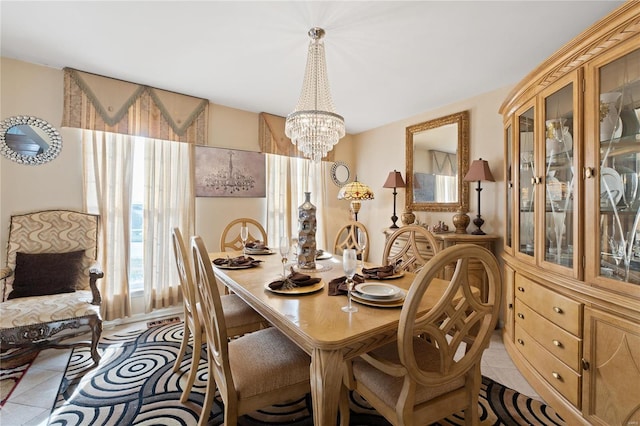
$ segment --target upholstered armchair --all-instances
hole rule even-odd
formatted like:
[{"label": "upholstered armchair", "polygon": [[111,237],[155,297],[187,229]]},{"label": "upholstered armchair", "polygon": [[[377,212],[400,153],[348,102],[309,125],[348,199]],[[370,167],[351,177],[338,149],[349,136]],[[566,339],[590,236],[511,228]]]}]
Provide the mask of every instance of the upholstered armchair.
[{"label": "upholstered armchair", "polygon": [[[98,225],[99,216],[85,213],[65,210],[50,210],[11,216],[6,267],[0,269],[0,347],[5,359],[17,353],[50,347],[59,348],[78,346],[87,346],[91,348],[91,355],[96,366],[101,358],[96,348],[103,328],[100,310],[101,297],[97,286],[97,280],[104,276],[96,262]],[[63,340],[78,336],[91,330],[91,342],[79,341],[62,345]],[[24,351],[8,351],[20,347]]]}]

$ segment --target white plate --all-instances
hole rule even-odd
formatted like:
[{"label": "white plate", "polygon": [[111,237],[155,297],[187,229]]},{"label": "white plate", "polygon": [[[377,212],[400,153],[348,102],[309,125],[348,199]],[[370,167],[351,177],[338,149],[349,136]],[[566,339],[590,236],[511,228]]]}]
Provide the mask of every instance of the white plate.
[{"label": "white plate", "polygon": [[373,300],[365,298],[365,295],[360,294],[357,292],[352,292],[352,299],[354,302],[369,306],[384,308],[393,308],[402,307],[404,303],[405,295],[404,291],[402,291],[399,298],[391,301],[387,300],[375,299]]},{"label": "white plate", "polygon": [[351,295],[367,301],[385,304],[391,303],[403,300],[405,297],[405,292],[401,290],[395,295],[391,297],[384,297],[384,298],[372,296],[358,292],[358,291],[354,290]]},{"label": "white plate", "polygon": [[358,292],[366,296],[385,299],[391,298],[399,294],[401,289],[395,286],[390,284],[380,283],[366,283],[357,284],[355,288]]},{"label": "white plate", "polygon": [[[601,206],[608,206],[612,207],[618,204],[623,195],[624,186],[620,175],[614,168],[604,167],[601,169],[600,186],[600,200]],[[611,199],[609,198],[613,198],[613,206],[610,205]]]},{"label": "white plate", "polygon": [[313,293],[318,291],[324,288],[325,284],[323,280],[315,284],[310,286],[298,287],[293,289],[287,290],[272,289],[269,287],[269,283],[265,284],[264,287],[268,291],[279,294],[292,295],[297,295]]},{"label": "white plate", "polygon": [[267,249],[258,250],[256,249],[246,249],[246,253],[252,255],[269,255],[274,254],[277,252],[275,250]]},{"label": "white plate", "polygon": [[333,254],[329,252],[325,251],[322,251],[324,252],[320,255],[316,257],[316,260],[324,260],[331,259],[333,256]]}]

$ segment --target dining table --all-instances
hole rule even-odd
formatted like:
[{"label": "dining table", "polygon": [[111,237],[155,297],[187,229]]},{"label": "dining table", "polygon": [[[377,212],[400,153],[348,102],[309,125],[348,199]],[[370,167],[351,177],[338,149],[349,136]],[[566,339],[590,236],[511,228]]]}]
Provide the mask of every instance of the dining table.
[{"label": "dining table", "polygon": [[[302,269],[298,271],[322,280],[310,290],[300,286],[299,290],[276,292],[270,289],[269,284],[282,278],[282,257],[274,251],[264,255],[250,255],[260,262],[252,267],[227,269],[214,265],[215,277],[223,284],[240,297],[274,326],[310,355],[310,382],[314,424],[335,426],[337,420],[340,394],[345,367],[345,361],[396,340],[402,302],[381,307],[353,302],[358,308],[358,312],[346,313],[340,309],[347,304],[347,295],[329,296],[329,283],[336,278],[344,277],[341,257],[332,256],[324,260],[316,260],[316,269]],[[447,288],[449,281],[434,278],[421,301],[419,312],[426,312],[435,305]],[[410,287],[416,275],[408,272],[396,274],[395,279],[379,281],[392,284],[406,292]],[[209,254],[211,260],[242,255],[241,252],[213,252]],[[287,271],[298,270],[296,264],[286,264]],[[377,266],[365,262],[365,267]]]}]

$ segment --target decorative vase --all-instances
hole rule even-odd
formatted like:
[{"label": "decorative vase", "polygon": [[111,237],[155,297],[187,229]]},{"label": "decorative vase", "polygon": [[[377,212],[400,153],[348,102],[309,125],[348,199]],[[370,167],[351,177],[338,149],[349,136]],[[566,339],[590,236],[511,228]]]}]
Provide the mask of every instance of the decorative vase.
[{"label": "decorative vase", "polygon": [[298,207],[298,237],[297,264],[300,269],[315,269],[316,249],[316,239],[315,237],[317,225],[316,214],[316,207],[310,202],[310,192],[305,192],[305,200],[303,204]]},{"label": "decorative vase", "polygon": [[466,230],[470,222],[470,217],[463,211],[458,211],[453,217],[453,223],[456,229],[454,233],[461,234],[466,234],[467,232]]},{"label": "decorative vase", "polygon": [[412,211],[408,210],[404,212],[403,212],[401,216],[401,221],[405,226],[408,225],[413,224],[416,218],[414,213]]},{"label": "decorative vase", "polygon": [[617,106],[617,102],[621,96],[621,92],[610,92],[600,94],[600,140],[603,141],[614,139],[620,137],[622,130],[622,124]]}]

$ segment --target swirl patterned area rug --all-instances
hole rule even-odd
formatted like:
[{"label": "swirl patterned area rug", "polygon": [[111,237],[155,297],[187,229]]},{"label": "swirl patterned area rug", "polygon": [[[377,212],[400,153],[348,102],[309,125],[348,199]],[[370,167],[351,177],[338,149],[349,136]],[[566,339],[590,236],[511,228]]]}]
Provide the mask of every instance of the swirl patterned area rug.
[{"label": "swirl patterned area rug", "polygon": [[[137,331],[103,337],[100,344],[102,359],[98,368],[87,370],[92,363],[88,348],[76,348],[71,357],[49,420],[49,425],[138,425],[151,424],[174,425],[196,425],[203,402],[207,375],[204,351],[201,355],[199,373],[189,399],[186,403],[180,403],[180,396],[190,360],[190,352],[186,355],[181,373],[172,373],[172,367],[179,351],[183,325],[179,322]],[[563,421],[550,407],[507,388],[487,378],[483,378],[481,389],[481,425],[564,425]],[[314,424],[309,410],[310,400],[308,395],[299,400],[258,411],[240,418],[238,424],[242,426],[271,425],[288,425],[301,426]],[[387,425],[386,420],[377,414],[364,400],[353,394],[351,398],[351,424],[367,426]],[[209,425],[223,425],[222,401],[217,397],[210,414]],[[463,425],[464,421],[461,413],[441,421],[443,425]]]}]

